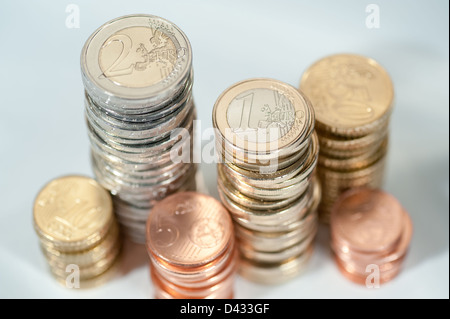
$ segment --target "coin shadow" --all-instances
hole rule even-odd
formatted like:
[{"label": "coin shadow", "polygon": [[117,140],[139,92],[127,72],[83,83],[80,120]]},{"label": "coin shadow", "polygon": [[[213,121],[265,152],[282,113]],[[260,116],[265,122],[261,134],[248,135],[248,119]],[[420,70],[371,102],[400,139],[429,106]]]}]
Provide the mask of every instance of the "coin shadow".
[{"label": "coin shadow", "polygon": [[203,193],[207,194],[217,199],[219,199],[217,188],[217,164],[213,163],[201,163],[201,174],[197,180],[197,191]]},{"label": "coin shadow", "polygon": [[428,159],[428,163],[421,163],[416,166],[408,165],[396,165],[395,171],[390,172],[388,180],[386,184],[386,189],[397,197],[408,212],[412,218],[414,229],[413,236],[404,268],[414,267],[434,256],[441,254],[449,249],[449,196],[448,191],[449,165],[448,158],[441,158],[437,159]]},{"label": "coin shadow", "polygon": [[134,270],[141,267],[145,266],[149,264],[149,260],[145,245],[141,244],[137,244],[125,237],[123,240],[122,253],[122,258],[119,269],[119,276],[125,276]]},{"label": "coin shadow", "polygon": [[315,272],[320,271],[320,268],[323,267],[323,260],[329,260],[330,264],[332,261],[332,254],[330,246],[330,236],[329,225],[327,224],[320,223],[318,231],[315,240],[315,255],[320,254],[324,258],[312,258],[308,267],[308,272]]}]

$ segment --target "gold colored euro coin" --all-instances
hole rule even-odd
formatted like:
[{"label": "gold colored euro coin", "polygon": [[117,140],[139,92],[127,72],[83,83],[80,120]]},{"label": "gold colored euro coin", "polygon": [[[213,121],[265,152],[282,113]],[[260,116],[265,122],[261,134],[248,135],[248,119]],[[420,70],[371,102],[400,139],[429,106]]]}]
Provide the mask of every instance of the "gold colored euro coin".
[{"label": "gold colored euro coin", "polygon": [[66,252],[83,250],[94,246],[101,240],[108,230],[113,220],[113,208],[111,195],[94,180],[90,178],[81,176],[66,176],[50,181],[40,192],[35,200],[34,209],[34,222],[35,228],[42,241],[51,243],[55,248]]}]

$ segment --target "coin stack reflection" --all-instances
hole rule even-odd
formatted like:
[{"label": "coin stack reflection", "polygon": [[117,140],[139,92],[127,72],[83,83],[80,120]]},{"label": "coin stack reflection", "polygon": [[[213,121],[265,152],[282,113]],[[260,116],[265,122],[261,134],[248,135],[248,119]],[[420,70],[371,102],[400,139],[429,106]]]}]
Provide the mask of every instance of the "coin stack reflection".
[{"label": "coin stack reflection", "polygon": [[252,79],[237,83],[226,90],[216,101],[213,112],[213,124],[216,129],[216,150],[222,162],[218,165],[218,187],[220,198],[233,217],[241,261],[239,269],[241,275],[253,281],[270,284],[280,283],[294,277],[300,272],[312,253],[313,242],[317,229],[318,220],[316,211],[320,198],[320,187],[314,176],[319,147],[317,137],[314,132],[314,114],[310,102],[294,88],[280,81],[269,79]]},{"label": "coin stack reflection", "polygon": [[147,225],[147,247],[150,258],[151,277],[154,285],[156,298],[165,299],[180,298],[184,299],[197,298],[233,298],[234,279],[237,265],[237,258],[232,221],[226,209],[215,199],[209,196],[193,192],[179,192],[168,197],[156,204],[150,213]]},{"label": "coin stack reflection", "polygon": [[89,137],[91,144],[92,166],[97,180],[114,195],[115,211],[125,233],[133,240],[140,243],[145,243],[145,224],[150,210],[155,202],[176,191],[195,189],[195,165],[190,161],[192,144],[191,134],[195,115],[195,109],[192,97],[192,57],[190,44],[183,32],[170,22],[158,17],[147,15],[133,15],[118,18],[107,23],[94,32],[87,41],[82,51],[81,58],[82,77],[85,89],[85,112]]},{"label": "coin stack reflection", "polygon": [[382,186],[385,162],[388,146],[388,128],[393,102],[393,88],[389,75],[379,64],[372,59],[355,55],[343,54],[327,57],[313,64],[303,75],[300,85],[300,90],[310,98],[316,114],[316,130],[319,136],[320,150],[318,173],[321,182],[323,195],[319,208],[320,219],[325,222],[329,222],[329,217],[332,205],[342,193],[348,189],[364,186],[378,188]]},{"label": "coin stack reflection", "polygon": [[[34,203],[34,227],[41,243],[42,250],[49,264],[52,274],[64,285],[70,274],[74,274],[74,279],[70,278],[68,284],[76,286],[75,278],[79,278],[80,287],[89,287],[103,282],[113,273],[112,268],[119,255],[120,249],[120,243],[119,230],[113,214],[113,206],[110,194],[93,179],[80,176],[68,176],[56,179],[47,184],[39,193]],[[79,277],[73,273],[79,271]]]},{"label": "coin stack reflection", "polygon": [[341,196],[333,207],[330,222],[332,240],[331,244],[338,267],[345,276],[354,282],[371,286],[389,281],[399,273],[411,240],[413,228],[411,218],[398,201],[392,196],[381,190],[365,189],[356,189],[348,191]]}]

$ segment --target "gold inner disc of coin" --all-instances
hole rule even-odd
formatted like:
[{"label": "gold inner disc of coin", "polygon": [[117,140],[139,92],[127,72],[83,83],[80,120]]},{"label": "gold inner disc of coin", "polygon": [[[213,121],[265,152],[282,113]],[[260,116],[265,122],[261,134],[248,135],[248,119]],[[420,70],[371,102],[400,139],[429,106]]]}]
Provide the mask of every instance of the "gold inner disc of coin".
[{"label": "gold inner disc of coin", "polygon": [[42,189],[35,200],[34,209],[34,221],[41,234],[51,240],[67,243],[73,243],[86,240],[102,231],[106,229],[112,220],[113,214],[112,201],[108,192],[104,189],[94,180],[90,178],[81,176],[67,176],[53,180]]},{"label": "gold inner disc of coin", "polygon": [[315,110],[316,122],[329,127],[346,128],[355,128],[369,124],[383,117],[391,109],[393,98],[393,87],[388,73],[374,60],[366,57],[349,54],[342,54],[326,57],[313,64],[304,74],[301,80],[300,89],[310,98]]},{"label": "gold inner disc of coin", "polygon": [[233,233],[232,222],[228,213],[221,203],[209,196],[193,192],[181,192],[170,196],[157,203],[151,211],[147,224],[147,241],[150,251],[158,257],[172,265],[195,267],[206,264],[214,259],[224,251]]},{"label": "gold inner disc of coin", "polygon": [[172,71],[177,59],[177,50],[172,40],[161,31],[150,27],[127,27],[115,33],[104,42],[99,52],[99,64],[104,76],[114,82],[115,84],[127,87],[141,88],[153,85],[165,79]]}]

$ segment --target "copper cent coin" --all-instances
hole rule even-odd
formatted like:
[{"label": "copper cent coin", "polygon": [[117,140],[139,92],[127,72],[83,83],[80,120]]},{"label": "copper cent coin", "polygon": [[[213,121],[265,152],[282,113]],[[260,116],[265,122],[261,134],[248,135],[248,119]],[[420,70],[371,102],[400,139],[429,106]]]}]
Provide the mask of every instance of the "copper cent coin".
[{"label": "copper cent coin", "polygon": [[208,263],[213,260],[225,250],[233,233],[232,222],[228,213],[221,203],[212,197],[194,192],[180,192],[167,197],[155,205],[150,214],[147,223],[147,244],[150,251],[159,258],[171,264],[187,267],[197,267]]},{"label": "copper cent coin", "polygon": [[331,231],[337,236],[347,243],[349,247],[359,251],[370,252],[385,251],[397,243],[402,234],[404,225],[404,216],[403,209],[399,202],[391,195],[379,190],[365,188],[348,191],[336,202],[332,210],[331,217]]}]

